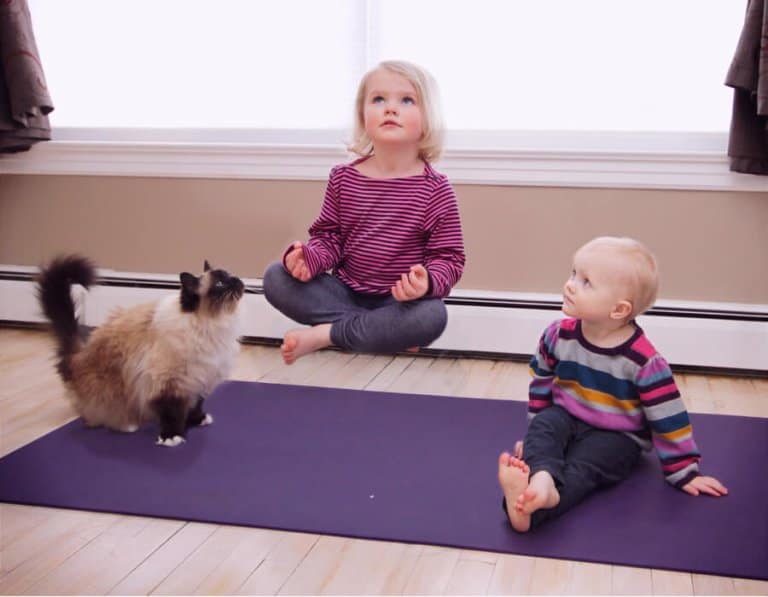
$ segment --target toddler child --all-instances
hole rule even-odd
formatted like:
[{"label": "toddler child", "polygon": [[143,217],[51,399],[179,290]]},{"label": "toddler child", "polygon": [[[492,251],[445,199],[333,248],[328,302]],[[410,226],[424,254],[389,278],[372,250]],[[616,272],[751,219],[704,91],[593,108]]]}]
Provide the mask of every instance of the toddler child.
[{"label": "toddler child", "polygon": [[515,531],[525,532],[567,511],[598,488],[620,482],[630,474],[640,458],[641,450],[655,449],[667,482],[692,495],[726,496],[727,490],[717,479],[699,474],[700,455],[695,443],[689,418],[667,362],[655,349],[634,319],[653,305],[659,287],[656,259],[643,244],[629,238],[601,237],[589,241],[574,254],[572,272],[564,286],[563,311],[569,318],[556,321],[545,330],[530,364],[533,377],[529,388],[528,429],[523,442],[516,445],[513,453],[500,454],[498,476],[504,495],[503,506]]},{"label": "toddler child", "polygon": [[294,241],[285,252],[281,263],[272,263],[266,270],[263,281],[266,300],[288,317],[309,327],[292,329],[286,333],[280,350],[287,365],[310,352],[333,345],[349,351],[392,353],[427,346],[441,335],[447,323],[447,312],[443,300],[462,275],[465,259],[462,234],[456,195],[447,178],[431,167],[442,151],[443,130],[435,82],[424,69],[404,61],[385,61],[366,74],[360,82],[356,100],[354,140],[349,149],[362,157],[350,163],[332,168],[319,216],[310,227],[308,242]]}]

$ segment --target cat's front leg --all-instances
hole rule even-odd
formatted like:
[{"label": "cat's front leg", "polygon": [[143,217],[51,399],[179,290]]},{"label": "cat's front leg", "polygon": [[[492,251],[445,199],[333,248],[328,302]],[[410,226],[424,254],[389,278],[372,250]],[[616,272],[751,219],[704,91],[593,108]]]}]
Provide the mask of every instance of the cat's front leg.
[{"label": "cat's front leg", "polygon": [[152,406],[158,418],[160,429],[160,433],[156,443],[168,447],[175,447],[185,441],[186,427],[186,423],[189,411],[189,406],[187,401],[182,397],[174,395],[163,395],[152,401]]},{"label": "cat's front leg", "polygon": [[194,405],[187,416],[187,427],[200,426],[205,426],[213,423],[213,417],[208,413],[203,411],[204,396],[198,396]]}]

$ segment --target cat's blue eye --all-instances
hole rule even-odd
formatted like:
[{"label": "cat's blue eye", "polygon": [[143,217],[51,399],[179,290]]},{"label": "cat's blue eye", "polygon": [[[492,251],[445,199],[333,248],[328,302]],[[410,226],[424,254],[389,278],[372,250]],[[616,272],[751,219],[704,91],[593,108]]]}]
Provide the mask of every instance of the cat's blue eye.
[{"label": "cat's blue eye", "polygon": [[220,280],[216,282],[215,285],[216,288],[222,288],[224,285],[224,283]]}]

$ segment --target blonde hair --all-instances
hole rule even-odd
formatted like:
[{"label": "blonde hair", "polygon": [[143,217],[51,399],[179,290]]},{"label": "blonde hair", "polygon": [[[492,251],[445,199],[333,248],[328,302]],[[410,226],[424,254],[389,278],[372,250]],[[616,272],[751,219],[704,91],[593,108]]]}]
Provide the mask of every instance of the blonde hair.
[{"label": "blonde hair", "polygon": [[364,116],[366,86],[371,75],[376,72],[383,69],[403,76],[413,85],[416,91],[418,103],[421,109],[423,118],[423,134],[419,144],[419,157],[429,163],[438,160],[443,151],[444,133],[444,123],[441,110],[439,92],[436,81],[425,69],[410,62],[390,60],[381,62],[362,77],[356,94],[353,138],[347,149],[363,157],[373,155],[373,142],[365,131]]},{"label": "blonde hair", "polygon": [[577,253],[584,251],[605,249],[613,253],[617,258],[616,265],[622,278],[626,283],[629,295],[628,299],[632,305],[632,311],[629,317],[630,320],[643,313],[653,306],[657,296],[659,287],[659,277],[658,266],[655,256],[643,243],[632,238],[622,237],[603,236],[592,239],[580,248]]}]

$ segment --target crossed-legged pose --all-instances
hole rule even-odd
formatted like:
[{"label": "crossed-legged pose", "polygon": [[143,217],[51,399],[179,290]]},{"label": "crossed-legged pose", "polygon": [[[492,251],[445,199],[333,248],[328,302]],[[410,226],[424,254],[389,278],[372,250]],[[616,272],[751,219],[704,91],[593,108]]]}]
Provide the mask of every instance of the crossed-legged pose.
[{"label": "crossed-legged pose", "polygon": [[333,345],[349,351],[392,353],[427,346],[441,335],[447,323],[447,312],[443,300],[462,275],[465,257],[457,199],[449,180],[430,165],[442,152],[443,132],[436,86],[431,76],[420,67],[406,62],[386,61],[362,77],[357,96],[354,141],[349,149],[361,156],[358,160],[332,168],[319,218],[310,226],[308,242],[294,241],[284,253],[282,261],[269,265],[263,277],[265,297],[274,307],[293,320],[310,327],[295,328],[286,333],[280,350],[287,365],[306,354]]}]

